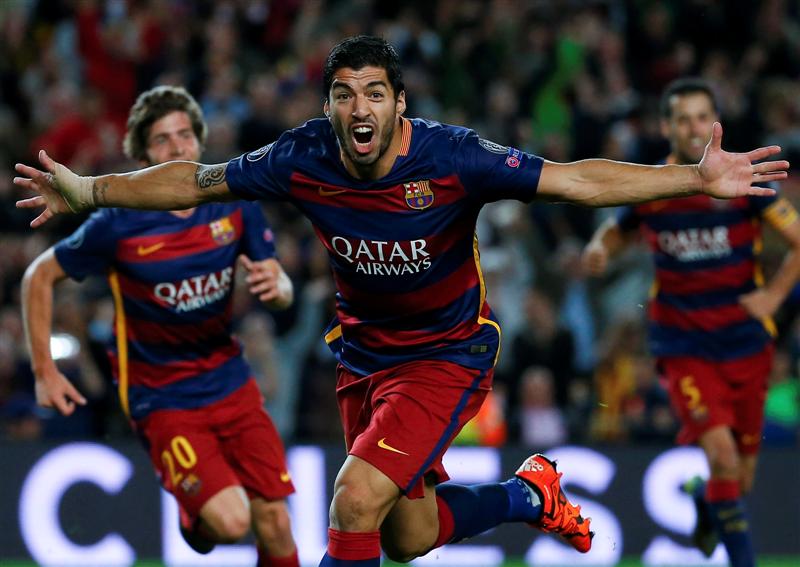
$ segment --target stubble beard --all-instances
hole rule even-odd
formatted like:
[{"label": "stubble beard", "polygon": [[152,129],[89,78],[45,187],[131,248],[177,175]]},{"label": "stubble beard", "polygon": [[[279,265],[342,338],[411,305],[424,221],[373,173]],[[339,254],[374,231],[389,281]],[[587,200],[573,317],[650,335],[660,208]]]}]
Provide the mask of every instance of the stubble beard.
[{"label": "stubble beard", "polygon": [[691,155],[690,151],[682,151],[678,148],[675,152],[675,156],[677,160],[679,165],[694,165],[699,164],[705,152],[701,152],[696,158]]},{"label": "stubble beard", "polygon": [[373,158],[370,154],[362,155],[355,151],[352,145],[352,140],[350,136],[346,134],[343,127],[333,127],[340,146],[349,159],[356,165],[361,167],[374,165],[385,153],[391,143],[395,126],[395,119],[393,119],[388,128],[381,128],[381,139],[378,147],[378,151]]}]

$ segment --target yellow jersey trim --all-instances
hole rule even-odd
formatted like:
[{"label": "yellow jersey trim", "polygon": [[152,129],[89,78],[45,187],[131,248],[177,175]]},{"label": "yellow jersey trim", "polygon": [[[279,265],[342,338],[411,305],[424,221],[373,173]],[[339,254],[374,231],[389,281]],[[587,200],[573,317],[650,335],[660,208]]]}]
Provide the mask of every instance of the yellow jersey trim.
[{"label": "yellow jersey trim", "polygon": [[781,197],[765,209],[762,214],[765,219],[774,227],[778,229],[783,229],[795,222],[798,218],[797,210],[793,206],[787,199]]},{"label": "yellow jersey trim", "polygon": [[[762,266],[759,257],[763,249],[763,239],[760,235],[760,227],[761,223],[758,219],[754,219],[753,222],[757,235],[754,239],[753,247],[754,257],[754,282],[757,288],[762,288],[765,284],[765,279]],[[774,338],[778,335],[777,327],[772,317],[765,317],[759,320],[769,335]],[[776,202],[767,209],[767,212],[779,203]],[[773,222],[765,215],[771,224]]]},{"label": "yellow jersey trim", "polygon": [[342,329],[340,324],[327,333],[324,338],[327,345],[338,339],[342,336]]},{"label": "yellow jersey trim", "polygon": [[129,402],[128,397],[128,352],[126,322],[122,296],[117,272],[112,270],[109,276],[109,281],[114,302],[115,312],[116,342],[119,368],[118,371],[118,394],[122,408],[126,416],[130,418]]},{"label": "yellow jersey trim", "polygon": [[502,332],[498,323],[489,319],[482,317],[481,314],[486,298],[486,287],[480,263],[480,254],[478,246],[478,237],[476,231],[473,238],[473,253],[480,286],[480,298],[477,315],[477,322],[481,325],[488,324],[495,328],[498,334],[498,346],[495,358],[493,364],[496,365],[500,354],[502,337]]}]

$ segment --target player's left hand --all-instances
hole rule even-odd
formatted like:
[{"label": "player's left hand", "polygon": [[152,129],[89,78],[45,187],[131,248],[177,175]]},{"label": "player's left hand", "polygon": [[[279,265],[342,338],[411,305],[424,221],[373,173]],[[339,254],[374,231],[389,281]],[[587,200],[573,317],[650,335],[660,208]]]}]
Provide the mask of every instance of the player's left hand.
[{"label": "player's left hand", "polygon": [[92,208],[94,204],[92,193],[93,182],[91,177],[80,177],[63,165],[53,160],[44,150],[40,150],[38,157],[45,171],[19,163],[15,164],[15,170],[22,175],[13,178],[13,183],[22,188],[27,189],[37,194],[33,197],[16,201],[17,208],[38,208],[43,206],[46,208],[29,224],[33,229],[42,225],[57,214],[75,212]]},{"label": "player's left hand", "polygon": [[291,303],[293,297],[291,283],[276,260],[272,258],[258,261],[254,261],[241,253],[239,260],[248,273],[245,280],[249,287],[250,293],[255,296],[263,303],[267,304],[271,307],[279,309],[288,307]]},{"label": "player's left hand", "polygon": [[608,251],[604,245],[592,239],[585,247],[582,253],[581,260],[581,266],[589,276],[595,277],[599,277],[603,275],[608,267],[609,255]]},{"label": "player's left hand", "polygon": [[702,192],[713,197],[727,199],[748,195],[767,196],[775,194],[773,189],[768,188],[765,184],[786,178],[789,162],[785,160],[761,162],[771,156],[778,154],[782,149],[778,146],[761,147],[746,153],[731,153],[721,149],[722,127],[719,122],[714,122],[712,129],[712,136],[706,148],[698,169],[703,185]]},{"label": "player's left hand", "polygon": [[760,320],[772,316],[777,310],[780,304],[780,299],[776,298],[764,288],[760,288],[739,297],[739,304],[755,319]]}]

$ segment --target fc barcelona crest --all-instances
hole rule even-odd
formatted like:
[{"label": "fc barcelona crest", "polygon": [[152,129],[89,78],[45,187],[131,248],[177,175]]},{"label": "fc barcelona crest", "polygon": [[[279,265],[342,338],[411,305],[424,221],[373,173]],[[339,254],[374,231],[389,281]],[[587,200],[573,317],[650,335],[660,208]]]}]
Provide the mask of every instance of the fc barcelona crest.
[{"label": "fc barcelona crest", "polygon": [[235,234],[235,229],[229,217],[225,217],[209,223],[212,237],[217,244],[221,246],[226,245],[233,241]]},{"label": "fc barcelona crest", "polygon": [[197,496],[202,488],[202,482],[195,474],[190,474],[180,482],[180,487],[187,495],[192,496]]},{"label": "fc barcelona crest", "polygon": [[430,187],[428,179],[423,181],[417,181],[403,184],[405,189],[405,200],[408,206],[413,209],[420,210],[427,208],[434,202],[434,194]]}]

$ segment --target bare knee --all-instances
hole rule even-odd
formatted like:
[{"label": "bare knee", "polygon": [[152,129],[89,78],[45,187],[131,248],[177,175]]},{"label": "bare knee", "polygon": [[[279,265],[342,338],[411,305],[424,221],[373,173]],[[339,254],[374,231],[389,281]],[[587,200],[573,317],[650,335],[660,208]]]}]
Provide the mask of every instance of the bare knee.
[{"label": "bare knee", "polygon": [[257,538],[260,545],[269,550],[272,555],[280,557],[288,555],[294,551],[295,546],[291,529],[291,523],[285,500],[268,501],[261,499],[255,499],[252,503],[253,526]]},{"label": "bare knee", "polygon": [[211,532],[217,542],[222,543],[233,543],[238,541],[246,535],[250,528],[251,516],[249,503],[241,487],[230,487],[212,497],[203,507],[200,512],[200,516],[204,523]]},{"label": "bare knee", "polygon": [[729,430],[721,428],[717,428],[705,436],[702,442],[702,445],[708,459],[712,477],[721,479],[740,480],[742,472],[741,469],[741,461],[735,441]]},{"label": "bare knee", "polygon": [[739,479],[740,475],[740,461],[736,451],[725,450],[709,455],[709,465],[711,469],[711,476],[716,478],[733,479]]},{"label": "bare knee", "polygon": [[380,524],[379,518],[382,507],[373,493],[361,483],[345,481],[337,484],[330,510],[330,523],[334,529],[346,531],[375,531]]},{"label": "bare knee", "polygon": [[330,511],[330,526],[337,530],[351,532],[366,532],[378,530],[386,516],[399,497],[399,489],[389,478],[376,468],[357,457],[349,455],[336,480]]},{"label": "bare knee", "polygon": [[270,502],[269,505],[259,508],[257,512],[254,509],[253,522],[258,535],[262,536],[266,539],[274,540],[283,537],[287,537],[291,538],[291,528],[289,515],[284,502]]},{"label": "bare knee", "polygon": [[220,543],[234,543],[239,541],[248,533],[250,526],[250,512],[243,507],[239,509],[219,511],[207,518],[203,518],[213,532]]}]

